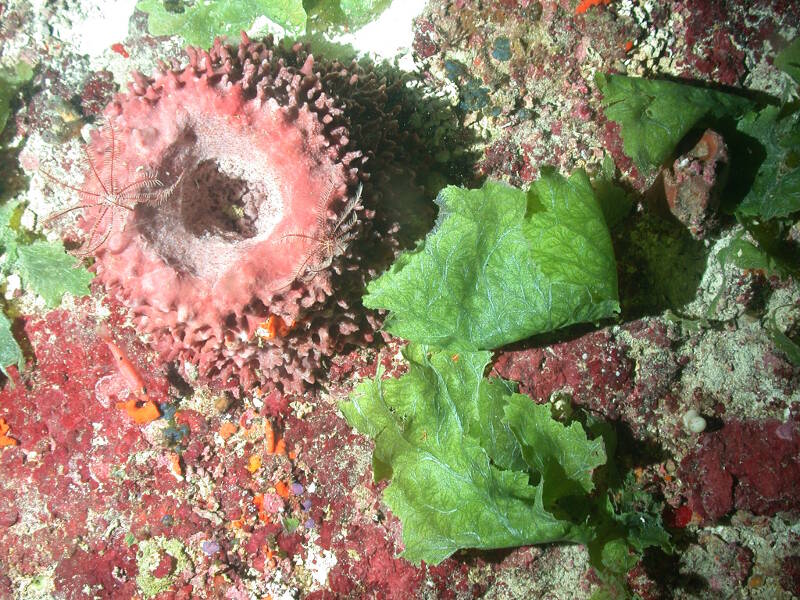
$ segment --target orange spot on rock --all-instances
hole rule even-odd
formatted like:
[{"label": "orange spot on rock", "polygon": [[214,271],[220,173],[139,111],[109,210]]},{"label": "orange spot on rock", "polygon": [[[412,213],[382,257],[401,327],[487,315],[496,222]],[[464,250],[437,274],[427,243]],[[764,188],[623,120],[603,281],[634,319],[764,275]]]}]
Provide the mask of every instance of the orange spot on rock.
[{"label": "orange spot on rock", "polygon": [[148,424],[161,416],[160,412],[156,404],[150,400],[144,401],[134,398],[122,403],[117,403],[117,408],[125,410],[128,415],[138,424]]},{"label": "orange spot on rock", "polygon": [[250,473],[253,474],[261,468],[262,464],[262,458],[258,455],[251,455],[249,459],[247,468]]},{"label": "orange spot on rock", "polygon": [[112,44],[111,49],[125,58],[129,58],[129,54],[125,48],[121,43],[114,43],[116,44]]},{"label": "orange spot on rock", "polygon": [[284,481],[280,481],[275,484],[275,490],[278,495],[284,499],[288,499],[290,492],[288,485]]},{"label": "orange spot on rock", "polygon": [[575,10],[576,15],[580,14],[584,14],[591,7],[600,5],[607,6],[611,0],[582,0],[578,5]]},{"label": "orange spot on rock", "polygon": [[220,436],[225,440],[229,439],[238,429],[234,423],[230,421],[226,421],[220,426],[219,432]]},{"label": "orange spot on rock", "polygon": [[254,506],[257,508],[259,520],[265,523],[271,522],[269,515],[264,508],[264,493],[259,493],[254,497],[253,502]]},{"label": "orange spot on rock", "polygon": [[266,419],[265,424],[265,449],[268,454],[273,454],[275,451],[275,433],[272,425],[270,421]]},{"label": "orange spot on rock", "polygon": [[270,315],[267,320],[260,325],[258,329],[265,333],[260,336],[266,339],[272,339],[286,336],[294,325],[294,323],[288,325],[280,316],[274,315]]},{"label": "orange spot on rock", "polygon": [[19,441],[7,435],[10,429],[10,427],[6,422],[4,418],[0,418],[0,447],[16,446]]},{"label": "orange spot on rock", "polygon": [[176,453],[170,453],[169,458],[169,463],[172,470],[175,475],[181,478],[183,474],[182,469],[180,462],[180,456]]}]

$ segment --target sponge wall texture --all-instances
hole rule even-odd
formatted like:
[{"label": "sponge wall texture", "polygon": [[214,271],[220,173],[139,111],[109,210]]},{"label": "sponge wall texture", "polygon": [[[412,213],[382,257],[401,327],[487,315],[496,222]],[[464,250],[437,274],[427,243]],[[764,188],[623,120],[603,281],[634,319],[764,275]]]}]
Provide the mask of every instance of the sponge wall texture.
[{"label": "sponge wall texture", "polygon": [[[374,213],[370,198],[360,199],[362,185],[368,178],[367,161],[392,149],[388,140],[397,130],[385,82],[355,65],[316,61],[302,44],[286,49],[269,38],[256,43],[243,34],[238,48],[217,40],[209,51],[189,47],[189,66],[164,66],[152,79],[136,73],[128,93],[119,95],[104,111],[114,139],[97,131],[89,145],[90,162],[103,165],[103,177],[91,177],[87,168],[85,189],[103,195],[103,181],[114,176],[118,190],[145,174],[158,177],[167,192],[154,201],[151,193],[132,198],[130,209],[119,211],[105,242],[95,250],[97,277],[111,295],[131,310],[134,322],[166,360],[195,365],[200,375],[228,386],[250,387],[266,380],[295,393],[314,381],[323,359],[350,343],[370,341],[377,323],[358,309],[360,292],[367,274],[355,249],[369,234]],[[84,202],[84,228],[107,217],[102,203]],[[353,128],[350,113],[358,113],[363,120]]]}]

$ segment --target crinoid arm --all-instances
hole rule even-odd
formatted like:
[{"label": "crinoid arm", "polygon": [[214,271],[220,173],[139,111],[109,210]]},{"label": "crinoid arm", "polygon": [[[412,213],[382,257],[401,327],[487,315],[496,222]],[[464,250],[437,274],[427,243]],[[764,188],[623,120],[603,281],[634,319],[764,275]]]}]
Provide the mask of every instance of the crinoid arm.
[{"label": "crinoid arm", "polygon": [[300,238],[311,240],[320,243],[321,241],[319,238],[305,234],[301,233],[289,233],[283,235],[280,240],[281,243],[288,243],[287,238],[295,237]]},{"label": "crinoid arm", "polygon": [[67,208],[49,215],[44,219],[44,225],[49,227],[57,220],[67,214],[76,210],[81,210],[87,208],[91,208],[96,207],[101,205],[99,203],[91,204],[87,204],[77,203]]},{"label": "crinoid arm", "polygon": [[311,240],[315,245],[305,257],[289,284],[296,280],[307,283],[314,279],[317,275],[330,267],[335,259],[346,252],[348,244],[356,237],[352,229],[357,220],[357,209],[359,208],[362,189],[361,183],[359,183],[356,193],[349,199],[337,221],[332,225],[320,219],[322,210],[318,211],[318,219],[322,233],[320,237],[313,236],[301,233],[291,233],[283,235],[280,241],[285,242],[287,238],[298,238]]},{"label": "crinoid arm", "polygon": [[141,201],[151,204],[155,206],[159,206],[170,199],[177,189],[183,185],[184,179],[185,171],[182,171],[174,183],[167,187],[163,187],[163,183],[159,185],[159,189],[153,190],[148,190],[146,198],[142,198]]},{"label": "crinoid arm", "polygon": [[[275,292],[280,292],[289,288],[295,283],[298,282],[305,284],[311,282],[318,272],[314,270],[312,276],[308,276],[311,269],[307,267],[314,255],[318,253],[318,248],[314,248],[309,252],[307,253],[301,263],[289,277],[282,281],[280,286],[276,288]],[[315,239],[305,235],[297,234],[296,237],[304,237],[310,239]],[[291,234],[287,234],[284,238],[293,235]]]},{"label": "crinoid arm", "polygon": [[115,177],[115,169],[118,158],[117,135],[116,128],[110,120],[105,120],[101,129],[103,137],[106,137],[107,143],[103,151],[103,164],[108,166],[108,174],[107,188],[109,193],[114,194],[118,193],[116,185],[118,178]]},{"label": "crinoid arm", "polygon": [[[83,245],[83,249],[77,252],[76,255],[82,258],[93,254],[107,241],[113,230],[115,213],[111,205],[105,204],[90,229],[89,236]],[[109,221],[102,236],[97,243],[93,245],[92,242],[100,227],[102,222],[111,210]]]},{"label": "crinoid arm", "polygon": [[339,230],[346,221],[345,229],[351,228],[357,219],[357,212],[360,207],[363,187],[362,183],[359,182],[356,192],[348,201],[342,213],[335,226],[334,231]]},{"label": "crinoid arm", "polygon": [[89,153],[89,147],[85,143],[82,147],[82,151],[86,167],[90,171],[101,188],[103,195],[108,195],[110,192],[100,175],[103,166],[102,159],[101,160],[100,168],[96,165]]},{"label": "crinoid arm", "polygon": [[93,198],[99,198],[103,197],[103,194],[97,193],[65,183],[64,181],[53,175],[44,169],[39,168],[39,172],[47,179],[60,187],[73,191],[79,194]]},{"label": "crinoid arm", "polygon": [[[136,204],[143,203],[158,205],[168,199],[183,180],[182,173],[170,188],[165,188],[156,170],[148,168],[133,170],[129,168],[129,162],[120,155],[119,138],[116,127],[107,119],[100,128],[100,135],[95,137],[95,152],[91,150],[89,145],[83,145],[84,161],[83,170],[86,180],[82,188],[65,183],[45,170],[40,170],[46,178],[59,186],[77,193],[81,197],[80,201],[64,210],[48,217],[47,222],[52,222],[64,215],[79,209],[89,211],[86,219],[92,223],[81,254],[83,256],[94,253],[107,242],[113,231],[120,210],[132,213]],[[122,222],[123,232],[127,223],[126,217]]]},{"label": "crinoid arm", "polygon": [[316,211],[317,225],[321,230],[325,228],[327,221],[327,208],[330,204],[330,200],[336,190],[336,185],[333,178],[329,178],[325,193],[321,194],[317,202]]},{"label": "crinoid arm", "polygon": [[163,184],[158,178],[155,173],[148,173],[124,186],[115,194],[119,197],[133,197],[132,194],[144,193],[155,188],[159,188],[163,186]]}]

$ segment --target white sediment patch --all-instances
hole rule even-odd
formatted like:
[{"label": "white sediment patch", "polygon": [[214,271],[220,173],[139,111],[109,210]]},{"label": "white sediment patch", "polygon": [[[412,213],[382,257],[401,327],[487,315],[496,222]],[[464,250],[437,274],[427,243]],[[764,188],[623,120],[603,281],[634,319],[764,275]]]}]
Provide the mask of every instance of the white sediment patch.
[{"label": "white sediment patch", "polygon": [[423,10],[428,0],[394,0],[390,6],[375,20],[357,31],[335,37],[334,41],[350,45],[360,53],[369,54],[379,59],[391,59],[398,57],[402,67],[406,61],[406,57],[410,58],[410,50],[414,38],[413,21]]}]

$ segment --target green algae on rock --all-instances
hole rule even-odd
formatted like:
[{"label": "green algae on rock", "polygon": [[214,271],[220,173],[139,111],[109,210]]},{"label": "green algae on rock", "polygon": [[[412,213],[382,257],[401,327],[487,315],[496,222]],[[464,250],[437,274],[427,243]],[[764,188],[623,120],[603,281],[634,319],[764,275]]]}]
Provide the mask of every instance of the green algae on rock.
[{"label": "green algae on rock", "polygon": [[467,190],[451,186],[444,189],[435,200],[441,209],[434,229],[415,251],[401,255],[388,272],[368,285],[364,306],[391,310],[385,329],[403,338],[456,351],[489,349],[572,324],[595,321],[612,316],[619,310],[616,267],[608,227],[585,172],[576,171],[569,179],[547,168],[527,192],[489,181],[480,190]]}]

